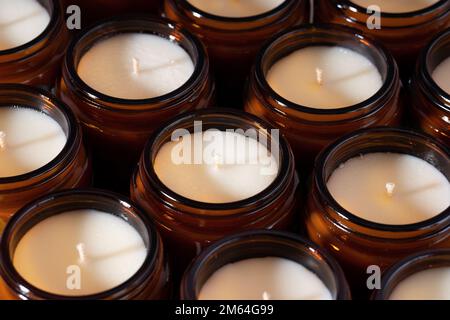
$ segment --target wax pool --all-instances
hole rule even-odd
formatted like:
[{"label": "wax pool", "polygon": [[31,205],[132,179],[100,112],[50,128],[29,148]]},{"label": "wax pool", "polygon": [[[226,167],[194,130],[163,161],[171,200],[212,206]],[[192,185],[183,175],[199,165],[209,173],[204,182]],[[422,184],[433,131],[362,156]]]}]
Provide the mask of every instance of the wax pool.
[{"label": "wax pool", "polygon": [[439,170],[427,162],[417,157],[405,154],[387,153],[369,153],[349,160],[334,171],[327,183],[327,187],[334,199],[347,211],[366,220],[391,225],[404,225],[427,220],[443,212],[450,204],[450,182]]},{"label": "wax pool", "polygon": [[79,76],[87,85],[99,92],[112,97],[127,99],[144,99],[158,97],[169,93],[181,87],[191,76],[194,70],[194,63],[188,54],[182,47],[175,43],[159,36],[149,34],[129,33],[114,36],[100,41],[84,54],[79,63],[77,70]]},{"label": "wax pool", "polygon": [[[19,242],[15,251],[13,259],[14,266],[21,276],[34,286],[45,291],[56,294],[70,296],[81,296],[103,292],[118,286],[134,275],[142,265],[147,255],[147,250],[142,238],[134,228],[122,219],[111,214],[94,210],[79,210],[59,214],[43,220],[28,231]],[[77,284],[76,278],[67,280],[74,268],[78,268],[80,277],[79,288],[73,286]]]},{"label": "wax pool", "polygon": [[27,43],[38,37],[46,28],[50,21],[50,16],[47,10],[36,0],[0,0],[0,50],[5,50],[17,47]]},{"label": "wax pool", "polygon": [[[254,139],[238,133],[218,131],[198,132],[184,136],[178,141],[172,141],[164,144],[158,152],[154,161],[155,172],[164,185],[173,191],[189,199],[209,203],[227,203],[247,199],[259,193],[268,187],[275,179],[278,173],[278,162],[274,155],[269,153],[266,146]],[[202,159],[200,164],[195,164],[194,154],[199,151]],[[183,153],[188,156],[189,161],[180,161],[176,158]],[[191,147],[188,150],[187,141]],[[196,152],[194,147],[198,147]]]},{"label": "wax pool", "polygon": [[270,11],[281,5],[286,0],[207,0],[209,1],[201,0],[187,0],[190,4],[199,9],[210,14],[225,17],[230,17],[234,18],[247,17],[259,15]]},{"label": "wax pool", "polygon": [[24,174],[39,169],[53,160],[62,150],[66,143],[67,139],[62,129],[57,122],[50,117],[41,112],[32,109],[19,107],[0,107],[0,177],[10,177]]},{"label": "wax pool", "polygon": [[256,258],[244,260],[229,264],[221,268],[212,275],[203,286],[199,295],[199,300],[332,300],[331,293],[319,277],[309,270],[300,264],[287,259],[272,257],[265,258]]},{"label": "wax pool", "polygon": [[437,83],[439,87],[449,94],[450,94],[450,57],[449,57],[439,64],[433,72],[432,75],[433,80]]},{"label": "wax pool", "polygon": [[424,9],[436,4],[440,0],[398,0],[392,1],[394,0],[351,0],[353,3],[366,8],[373,5],[380,6],[381,12],[392,13],[403,13],[412,12]]},{"label": "wax pool", "polygon": [[379,91],[383,84],[382,77],[375,65],[366,57],[352,50],[343,47],[311,46],[294,52],[276,62],[269,70],[266,77],[270,87],[282,97],[292,102],[306,107],[324,109],[344,108],[365,101]]},{"label": "wax pool", "polygon": [[442,267],[440,268],[433,268],[418,272],[401,281],[394,289],[389,298],[391,300],[450,300],[450,267]]}]

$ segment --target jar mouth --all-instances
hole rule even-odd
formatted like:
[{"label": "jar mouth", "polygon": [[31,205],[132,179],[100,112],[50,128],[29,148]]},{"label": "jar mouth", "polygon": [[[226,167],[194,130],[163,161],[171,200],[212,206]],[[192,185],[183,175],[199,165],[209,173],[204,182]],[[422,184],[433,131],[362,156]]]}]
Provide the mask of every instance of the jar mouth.
[{"label": "jar mouth", "polygon": [[[149,277],[154,268],[160,244],[158,240],[156,230],[147,217],[125,197],[108,191],[93,189],[74,189],[51,194],[40,198],[20,209],[9,221],[4,229],[0,246],[0,270],[9,286],[22,295],[30,294],[41,299],[52,300],[64,299],[69,300],[99,300],[109,298],[117,299],[126,294],[132,289],[141,284]],[[106,291],[90,295],[80,296],[63,296],[44,291],[32,285],[19,274],[13,265],[12,257],[19,241],[28,230],[45,219],[68,211],[81,209],[94,209],[114,215],[134,227],[140,234],[146,246],[148,253],[144,262],[137,272],[125,282],[116,287]],[[63,201],[71,201],[69,205]],[[23,289],[26,289],[26,293],[22,293]]]},{"label": "jar mouth", "polygon": [[44,7],[50,14],[50,19],[49,23],[45,29],[37,37],[30,41],[26,43],[19,46],[4,50],[0,50],[0,57],[24,52],[42,41],[47,38],[50,33],[54,30],[57,23],[58,19],[60,19],[61,5],[59,1],[53,0],[39,0],[39,3],[44,6]]},{"label": "jar mouth", "polygon": [[144,163],[143,167],[145,174],[148,179],[147,187],[152,189],[162,199],[180,204],[184,207],[219,212],[214,215],[199,214],[187,211],[182,213],[205,219],[223,219],[223,217],[232,217],[237,215],[241,216],[243,213],[227,214],[218,214],[223,211],[229,211],[242,209],[251,207],[257,202],[264,205],[269,203],[279,194],[283,191],[282,184],[289,178],[289,174],[292,170],[293,162],[292,152],[284,137],[280,133],[278,146],[279,152],[278,174],[272,183],[265,189],[259,193],[249,198],[234,202],[224,203],[209,203],[193,200],[176,193],[166,186],[159,178],[155,171],[153,163],[160,148],[165,142],[169,141],[171,135],[174,130],[183,128],[190,131],[194,129],[194,121],[202,121],[203,131],[213,128],[218,129],[257,129],[259,133],[265,134],[262,130],[266,130],[267,144],[271,146],[272,135],[267,132],[273,127],[264,121],[252,115],[245,112],[232,109],[225,109],[212,108],[208,109],[190,112],[179,116],[173,119],[152,135],[144,149],[142,159]]},{"label": "jar mouth", "polygon": [[[431,13],[438,8],[443,7],[447,4],[447,0],[441,0],[431,6],[422,9],[409,12],[396,13],[386,12],[381,12],[380,14],[381,18],[400,19],[410,18],[423,16],[427,15]],[[350,10],[353,12],[362,12],[366,14],[367,8],[358,5],[350,0],[332,0],[339,9]]]},{"label": "jar mouth", "polygon": [[318,246],[307,240],[294,234],[286,232],[269,230],[256,230],[239,233],[227,237],[214,243],[205,250],[195,259],[192,262],[183,276],[181,291],[182,298],[185,300],[195,300],[206,281],[218,270],[227,264],[252,258],[275,257],[285,258],[298,263],[311,271],[319,277],[332,294],[333,299],[339,300],[350,299],[350,291],[344,274],[340,266],[328,253]]},{"label": "jar mouth", "polygon": [[373,299],[378,300],[388,300],[392,292],[400,282],[404,280],[408,277],[416,273],[427,269],[431,269],[442,266],[450,267],[450,249],[436,249],[419,253],[405,258],[391,267],[383,274],[381,282],[381,289],[374,292]]},{"label": "jar mouth", "polygon": [[61,127],[66,136],[67,140],[61,152],[51,161],[42,167],[30,172],[20,175],[9,177],[0,177],[0,185],[3,185],[24,182],[39,177],[44,176],[58,166],[71,158],[71,155],[76,146],[76,141],[80,134],[80,130],[76,118],[71,109],[61,102],[55,97],[42,89],[20,84],[0,84],[0,94],[1,100],[0,107],[6,107],[17,106],[35,110],[41,112],[55,120]]},{"label": "jar mouth", "polygon": [[[450,151],[446,146],[430,137],[413,131],[399,128],[379,127],[359,130],[342,137],[330,145],[320,153],[316,160],[314,177],[313,178],[318,190],[319,197],[325,201],[325,205],[337,212],[338,216],[346,221],[371,230],[375,230],[383,232],[411,232],[425,230],[431,227],[440,226],[444,229],[450,227],[450,207],[447,207],[444,211],[429,219],[415,223],[400,225],[390,225],[367,220],[355,215],[344,208],[334,199],[327,187],[327,182],[330,176],[339,165],[350,159],[363,154],[378,152],[391,152],[415,155],[421,159],[431,163],[432,160],[438,164],[443,163],[448,165],[450,157]],[[364,145],[364,141],[369,141],[377,144],[374,146],[368,146]],[[436,153],[431,159],[431,153],[421,153],[425,150],[429,151],[431,149]],[[450,181],[450,170],[447,172],[442,172]],[[410,143],[414,138],[417,142],[417,147]],[[340,152],[345,152],[344,156],[339,155]],[[389,139],[382,140],[388,135]],[[348,229],[348,226],[343,225],[343,227]],[[388,146],[385,140],[389,141]]]},{"label": "jar mouth", "polygon": [[[69,82],[73,84],[76,90],[76,94],[80,95],[91,102],[96,104],[97,107],[107,109],[111,111],[121,111],[136,112],[155,109],[153,105],[168,101],[177,100],[188,92],[192,92],[195,88],[202,80],[201,74],[208,69],[208,64],[207,55],[201,42],[194,36],[178,24],[167,19],[141,15],[127,15],[101,21],[95,24],[74,38],[69,45],[65,59],[64,66],[67,70]],[[85,83],[78,74],[77,70],[78,64],[84,54],[98,42],[113,36],[127,33],[143,33],[155,35],[169,40],[178,44],[185,50],[192,60],[194,64],[194,71],[188,80],[182,85],[176,89],[166,94],[156,97],[141,99],[127,99],[106,95],[96,90]]]},{"label": "jar mouth", "polygon": [[431,94],[429,90],[424,90],[427,95],[434,103],[444,110],[450,113],[450,94],[444,90],[436,83],[432,77],[432,74],[436,67],[447,58],[450,58],[450,28],[447,29],[435,36],[428,47],[422,53],[417,63],[418,72],[424,77],[426,86],[432,90],[430,91],[437,92],[438,97],[439,96],[444,98],[440,99],[435,95]]},{"label": "jar mouth", "polygon": [[[240,23],[256,22],[256,21],[269,18],[274,16],[281,11],[287,8],[292,4],[293,0],[286,0],[278,6],[266,12],[259,14],[250,16],[242,17],[231,17],[221,16],[209,13],[202,10],[196,7],[190,3],[187,0],[177,1],[175,2],[180,2],[179,5],[183,6],[196,18],[205,18],[209,20],[219,21],[221,22],[233,24]],[[301,0],[300,1],[305,1]]]},{"label": "jar mouth", "polygon": [[[257,57],[255,68],[256,80],[259,86],[263,88],[280,108],[287,108],[298,112],[307,114],[328,116],[335,115],[350,115],[358,113],[362,116],[366,116],[370,112],[376,112],[384,106],[384,102],[374,107],[375,102],[382,100],[388,94],[398,78],[398,71],[395,60],[384,46],[362,34],[358,30],[348,27],[331,24],[309,24],[302,26],[292,28],[272,38],[260,51]],[[298,50],[312,46],[341,46],[366,56],[376,67],[381,74],[383,81],[382,87],[373,95],[367,99],[354,105],[341,108],[327,109],[315,108],[301,105],[288,100],[277,93],[269,84],[265,76],[269,70],[277,61]],[[294,45],[293,42],[290,37],[294,37]]]}]

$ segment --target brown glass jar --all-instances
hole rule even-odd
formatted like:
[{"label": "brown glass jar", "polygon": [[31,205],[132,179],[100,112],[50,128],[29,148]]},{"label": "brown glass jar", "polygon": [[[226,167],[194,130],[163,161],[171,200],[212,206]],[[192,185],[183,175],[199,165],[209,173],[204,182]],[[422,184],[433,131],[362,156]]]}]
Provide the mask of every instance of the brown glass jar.
[{"label": "brown glass jar", "polygon": [[410,276],[418,272],[431,269],[443,267],[450,267],[450,250],[448,247],[447,249],[427,250],[408,257],[400,261],[385,272],[381,280],[381,289],[374,291],[372,298],[375,300],[388,300],[398,284]]},{"label": "brown glass jar", "polygon": [[[272,125],[281,129],[291,144],[297,161],[305,167],[311,167],[315,157],[325,146],[340,136],[361,128],[399,124],[401,120],[400,84],[398,69],[393,58],[386,50],[355,30],[335,25],[323,25],[319,26],[304,26],[293,29],[282,34],[271,40],[261,51],[252,72],[246,99],[245,110],[267,121]],[[338,109],[317,109],[293,103],[279,95],[271,88],[266,79],[266,75],[270,69],[278,60],[291,53],[304,47],[321,45],[334,46],[342,46],[355,51],[369,58],[379,70],[384,83],[381,89],[373,96],[367,100],[355,105]]]},{"label": "brown glass jar", "polygon": [[438,169],[450,180],[450,152],[445,146],[430,137],[406,130],[391,128],[374,128],[355,132],[338,140],[322,152],[317,158],[312,179],[312,186],[308,198],[306,212],[306,226],[309,237],[316,243],[331,252],[339,261],[356,293],[367,292],[366,281],[370,274],[365,273],[370,265],[378,265],[382,271],[404,257],[416,252],[432,248],[445,248],[450,246],[450,207],[431,219],[413,224],[403,225],[390,225],[372,222],[361,218],[347,211],[335,201],[327,187],[327,181],[334,171],[347,160],[364,154],[378,152],[390,152],[408,154],[415,156],[428,162]]},{"label": "brown glass jar", "polygon": [[59,76],[61,67],[61,62],[67,48],[69,40],[69,34],[66,25],[64,13],[59,1],[51,0],[41,0],[40,2],[49,12],[51,19],[45,30],[35,39],[21,46],[5,50],[0,50],[0,83],[18,83],[51,88],[55,85]]},{"label": "brown glass jar", "polygon": [[412,69],[420,50],[427,44],[434,35],[450,25],[450,3],[446,0],[442,0],[430,7],[418,11],[406,13],[385,13],[381,12],[381,29],[369,29],[366,24],[372,14],[367,14],[367,9],[354,4],[349,0],[327,0],[323,1],[318,1],[318,12],[317,17],[319,21],[329,23],[336,23],[356,28],[365,33],[381,41],[394,55],[402,69],[407,72]]},{"label": "brown glass jar", "polygon": [[436,37],[421,55],[416,66],[415,71],[409,86],[409,90],[412,120],[418,128],[424,132],[429,134],[440,140],[450,148],[450,94],[446,92],[438,86],[431,76],[435,68],[444,60],[450,56],[450,29],[448,29]]},{"label": "brown glass jar", "polygon": [[76,5],[80,7],[82,17],[81,19],[83,28],[90,24],[100,20],[115,17],[113,16],[132,14],[151,14],[158,15],[162,9],[162,0],[126,0],[128,1],[120,0],[63,0],[64,6],[66,8],[71,5]]},{"label": "brown glass jar", "polygon": [[278,257],[288,259],[296,262],[304,266],[317,275],[324,283],[331,293],[333,300],[350,300],[351,296],[347,281],[341,268],[335,260],[325,251],[314,244],[296,235],[289,233],[276,231],[254,230],[229,236],[215,243],[202,252],[191,264],[185,273],[181,283],[180,294],[182,300],[196,300],[203,286],[213,273],[228,264],[247,259],[269,257]]},{"label": "brown glass jar", "polygon": [[218,95],[220,104],[227,107],[241,107],[245,79],[247,78],[258,51],[264,42],[275,34],[283,30],[307,21],[309,12],[307,8],[307,0],[286,0],[278,7],[266,13],[251,17],[239,18],[221,17],[204,12],[194,7],[187,1],[166,0],[164,4],[165,15],[169,18],[178,22],[200,38],[206,45],[216,76],[218,87]]},{"label": "brown glass jar", "polygon": [[[48,195],[33,202],[21,209],[8,223],[4,231],[0,246],[0,293],[3,285],[3,296],[0,297],[6,299],[39,300],[60,300],[64,299],[87,300],[150,299],[169,299],[171,292],[170,274],[162,242],[158,233],[149,220],[147,216],[125,198],[117,194],[99,190],[79,190],[70,190]],[[148,250],[148,254],[141,268],[127,281],[113,289],[93,295],[76,297],[62,296],[43,291],[27,282],[14,268],[13,261],[14,252],[21,238],[34,226],[45,219],[62,213],[82,209],[92,209],[115,215],[134,227],[142,237]]]},{"label": "brown glass jar", "polygon": [[[127,17],[110,20],[97,25],[79,35],[71,44],[65,59],[62,78],[57,89],[59,97],[72,108],[81,121],[86,135],[87,141],[93,152],[96,184],[104,187],[116,189],[122,191],[128,189],[132,169],[138,161],[143,148],[149,136],[161,123],[172,117],[188,111],[209,107],[213,99],[214,86],[209,74],[209,64],[207,55],[201,43],[194,37],[177,25],[167,20],[148,17],[132,18]],[[154,34],[167,38],[171,38],[184,48],[193,60],[195,67],[193,74],[187,82],[179,88],[169,93],[159,97],[138,100],[122,99],[105,95],[95,90],[84,83],[77,73],[77,66],[84,53],[95,43],[113,35],[133,32]]]},{"label": "brown glass jar", "polygon": [[279,172],[272,184],[260,193],[248,199],[230,203],[205,203],[186,198],[174,192],[164,185],[158,177],[153,166],[156,155],[163,144],[171,140],[172,132],[177,129],[185,129],[190,132],[194,132],[194,121],[202,121],[202,127],[204,131],[212,128],[220,130],[233,129],[256,129],[259,134],[267,137],[268,146],[272,145],[272,136],[269,125],[255,117],[244,112],[224,109],[213,109],[199,111],[180,116],[154,134],[147,144],[131,183],[131,191],[132,199],[144,209],[155,222],[175,259],[179,271],[183,272],[185,267],[200,251],[211,243],[229,234],[239,231],[253,229],[276,229],[285,230],[293,227],[294,215],[298,207],[299,198],[297,191],[299,182],[295,169],[293,154],[288,144],[281,135],[277,144],[279,151]]},{"label": "brown glass jar", "polygon": [[0,220],[6,220],[20,208],[32,200],[45,194],[59,190],[89,186],[91,182],[91,166],[85,149],[82,142],[82,134],[81,129],[74,115],[70,109],[55,98],[42,90],[23,85],[3,84],[0,88],[0,108],[4,107],[17,106],[34,109],[44,113],[55,120],[61,127],[67,137],[67,141],[63,149],[56,158],[46,165],[34,171],[18,176],[0,178]]}]

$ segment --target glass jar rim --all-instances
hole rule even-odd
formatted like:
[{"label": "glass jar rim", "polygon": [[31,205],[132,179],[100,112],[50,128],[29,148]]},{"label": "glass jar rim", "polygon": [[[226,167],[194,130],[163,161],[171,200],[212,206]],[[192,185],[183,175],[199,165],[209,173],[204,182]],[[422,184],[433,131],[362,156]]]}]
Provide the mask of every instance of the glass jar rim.
[{"label": "glass jar rim", "polygon": [[[275,16],[278,12],[282,11],[294,2],[298,0],[286,0],[282,3],[276,7],[266,12],[255,15],[243,17],[231,17],[216,15],[202,10],[196,7],[186,0],[176,1],[176,4],[183,6],[190,11],[193,16],[197,18],[203,17],[209,20],[219,21],[221,22],[234,24],[238,23],[242,23],[253,22]],[[306,0],[299,0],[302,1]]]},{"label": "glass jar rim", "polygon": [[[251,114],[239,110],[223,108],[210,108],[206,109],[188,112],[170,120],[167,124],[160,127],[150,138],[147,142],[142,155],[144,172],[150,180],[149,187],[164,198],[166,197],[176,202],[195,209],[202,209],[210,211],[221,211],[234,210],[249,207],[257,201],[262,201],[265,203],[273,198],[274,191],[277,194],[282,191],[278,187],[289,177],[289,169],[293,164],[290,147],[282,134],[279,135],[280,160],[277,177],[268,187],[259,193],[249,198],[234,202],[224,203],[207,203],[190,199],[178,194],[165,185],[159,178],[154,169],[153,162],[153,157],[156,151],[155,148],[160,140],[164,138],[166,133],[178,128],[182,123],[191,122],[202,117],[208,118],[224,116],[231,117],[235,117],[243,120],[251,121],[253,126],[258,130],[263,129],[269,130],[272,127],[267,122]],[[211,215],[199,214],[192,212],[183,212],[184,214],[205,219],[222,219],[226,217],[232,218],[236,216],[242,216],[242,213],[219,215]]]},{"label": "glass jar rim", "polygon": [[426,143],[430,143],[440,150],[450,159],[450,149],[440,142],[427,135],[410,130],[401,128],[387,127],[376,127],[374,128],[362,129],[355,131],[340,138],[331,144],[320,153],[316,159],[315,168],[320,168],[315,170],[313,177],[319,193],[320,197],[325,200],[326,206],[331,207],[337,212],[337,214],[345,220],[367,228],[373,230],[388,232],[407,232],[427,229],[431,226],[437,225],[443,222],[448,226],[445,227],[450,227],[450,206],[443,211],[432,218],[414,223],[401,225],[392,225],[380,223],[364,219],[350,212],[341,206],[333,197],[328,189],[325,179],[325,168],[327,163],[334,152],[343,146],[358,138],[375,133],[382,133],[399,134],[420,140]]},{"label": "glass jar rim", "polygon": [[[299,244],[305,247],[307,252],[311,252],[320,256],[321,260],[328,266],[333,273],[336,283],[336,299],[345,299],[350,297],[350,292],[345,275],[341,267],[331,254],[311,241],[296,234],[290,232],[273,230],[259,230],[254,230],[246,231],[230,235],[215,242],[204,250],[193,260],[186,270],[182,282],[188,287],[181,290],[185,291],[195,287],[195,280],[203,265],[208,258],[217,255],[223,248],[227,249],[230,244],[238,243],[243,240],[250,239],[254,240],[258,238],[264,238],[289,242]],[[186,298],[191,299],[197,299],[188,294]],[[247,243],[243,245],[249,245]],[[250,259],[251,257],[245,258]]]},{"label": "glass jar rim", "polygon": [[[318,23],[320,24],[306,24],[290,28],[271,38],[262,48],[257,55],[255,67],[256,80],[263,89],[268,92],[272,99],[279,105],[298,112],[314,115],[342,115],[369,108],[372,104],[383,97],[395,83],[396,75],[398,72],[395,60],[384,45],[362,33],[358,30],[350,27],[334,24]],[[360,41],[364,40],[364,46],[375,49],[386,61],[386,77],[381,88],[373,95],[367,99],[354,105],[348,106],[342,108],[324,109],[315,108],[304,106],[288,100],[277,93],[269,84],[263,69],[263,65],[268,52],[272,50],[286,38],[293,35],[306,33],[319,30],[322,34],[339,32],[342,35],[354,36],[356,41]],[[385,105],[381,104],[371,112],[375,112]]]},{"label": "glass jar rim", "polygon": [[[400,281],[404,280],[409,276],[399,277],[403,272],[407,272],[413,268],[414,266],[422,264],[425,261],[431,260],[442,257],[449,260],[444,264],[450,268],[450,249],[433,249],[414,254],[406,257],[393,265],[382,275],[381,284],[381,288],[374,292],[372,299],[377,300],[384,300],[389,299],[389,297],[395,287],[388,287],[388,284],[393,281],[400,280]],[[435,262],[432,265],[428,264],[429,269],[433,269],[440,264]],[[386,294],[385,290],[387,287],[390,289]],[[411,273],[415,274],[416,272]]]},{"label": "glass jar rim", "polygon": [[[408,12],[395,13],[389,12],[380,12],[381,18],[395,18],[402,19],[422,16],[426,15],[443,6],[447,4],[447,0],[440,0],[432,5],[419,10]],[[348,9],[354,12],[367,12],[367,8],[361,6],[355,3],[350,0],[332,0],[336,6],[340,9]]]},{"label": "glass jar rim", "polygon": [[[443,40],[447,38],[450,43],[450,27],[449,27],[438,34],[434,37],[426,48],[422,52],[417,63],[417,67],[420,73],[424,75],[426,85],[430,88],[440,96],[444,97],[445,101],[449,101],[448,105],[443,104],[443,103],[438,101],[434,96],[427,91],[424,92],[441,108],[450,113],[450,94],[441,88],[432,77],[428,58],[431,53],[439,43]],[[447,57],[450,58],[450,55]]]},{"label": "glass jar rim", "polygon": [[[16,284],[16,287],[26,288],[41,298],[48,300],[55,300],[59,299],[70,300],[100,300],[116,295],[120,296],[126,293],[130,288],[134,288],[133,284],[140,280],[147,278],[152,272],[155,266],[158,250],[160,250],[160,245],[155,227],[146,215],[127,198],[119,194],[104,190],[96,189],[74,189],[61,191],[47,195],[37,199],[20,209],[8,222],[3,231],[0,243],[0,272],[9,276],[4,281],[8,282],[11,277]],[[143,264],[134,275],[121,284],[115,287],[105,291],[93,294],[81,296],[68,296],[51,293],[38,288],[31,284],[24,278],[19,273],[14,266],[11,257],[9,244],[11,240],[12,232],[18,223],[31,212],[38,210],[40,206],[59,200],[70,197],[71,196],[94,198],[102,199],[102,201],[114,203],[127,210],[132,210],[134,215],[145,230],[148,236],[148,240],[147,255]],[[48,216],[53,216],[66,211],[58,211]],[[126,222],[129,221],[118,215],[116,216]],[[44,218],[37,222],[38,223],[46,219]],[[114,213],[107,212],[109,215]]]},{"label": "glass jar rim", "polygon": [[[63,148],[57,156],[48,163],[40,168],[20,175],[9,177],[0,177],[0,185],[17,183],[26,181],[36,177],[44,176],[60,164],[70,158],[73,151],[76,146],[75,141],[80,134],[81,129],[79,128],[77,120],[74,114],[70,108],[51,94],[43,89],[20,84],[0,84],[0,95],[3,90],[12,90],[18,93],[28,95],[45,102],[55,108],[60,111],[67,123],[67,139]],[[43,112],[45,110],[39,107],[43,104],[35,105],[31,104],[27,105],[18,106]],[[0,107],[11,107],[3,102],[2,102]],[[48,116],[52,118],[51,116],[44,112]]]},{"label": "glass jar rim", "polygon": [[50,20],[48,24],[44,30],[35,38],[19,46],[4,50],[0,50],[0,57],[23,52],[44,40],[55,28],[57,20],[60,18],[60,15],[62,8],[59,0],[50,0],[52,10]]},{"label": "glass jar rim", "polygon": [[[69,81],[77,88],[77,94],[97,105],[96,107],[112,111],[129,112],[133,113],[142,111],[153,110],[152,104],[159,103],[176,99],[186,92],[190,92],[201,80],[201,75],[208,63],[206,51],[202,43],[192,34],[177,23],[165,18],[148,15],[123,15],[100,21],[92,25],[72,39],[69,45],[64,61],[64,67],[68,72]],[[150,26],[157,25],[164,27],[183,36],[185,40],[191,43],[196,57],[197,62],[184,47],[180,45],[190,56],[195,64],[193,73],[185,83],[176,89],[166,94],[150,98],[138,99],[126,99],[107,95],[96,90],[84,82],[78,74],[76,69],[74,52],[83,40],[94,34],[97,42],[108,37],[108,36],[134,32],[143,33],[141,29],[129,27],[125,28],[126,23],[145,23],[149,29],[144,33],[157,35],[170,41],[175,41],[166,35],[159,33],[151,33]],[[107,27],[114,27],[117,26],[121,28],[112,32],[106,33],[100,32]],[[116,105],[113,107],[98,102],[100,101]],[[134,108],[126,108],[127,105]]]}]

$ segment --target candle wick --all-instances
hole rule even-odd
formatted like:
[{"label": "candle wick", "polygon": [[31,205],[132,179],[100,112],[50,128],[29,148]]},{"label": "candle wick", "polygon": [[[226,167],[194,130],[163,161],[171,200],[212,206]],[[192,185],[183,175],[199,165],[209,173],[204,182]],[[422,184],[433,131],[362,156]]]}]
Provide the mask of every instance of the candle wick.
[{"label": "candle wick", "polygon": [[0,151],[4,150],[6,147],[6,134],[2,131],[0,131]]},{"label": "candle wick", "polygon": [[214,165],[215,169],[219,169],[220,165],[221,165],[222,161],[221,162],[222,159],[218,153],[214,152],[213,157],[214,161]]},{"label": "candle wick", "polygon": [[323,80],[323,70],[320,68],[316,68],[316,77],[317,83],[321,86],[322,86],[324,81]]},{"label": "candle wick", "polygon": [[80,244],[77,244],[76,248],[78,252],[79,258],[79,263],[83,264],[86,260],[86,258],[85,245],[82,243],[78,243]]},{"label": "candle wick", "polygon": [[262,299],[265,300],[271,300],[271,295],[266,291],[264,291],[262,295]]},{"label": "candle wick", "polygon": [[137,74],[138,76],[140,67],[139,65],[139,61],[138,59],[133,57],[132,60],[133,68],[133,72],[136,76]]},{"label": "candle wick", "polygon": [[396,184],[391,182],[387,182],[385,186],[388,196],[391,197],[393,196],[394,190],[396,186]]}]

